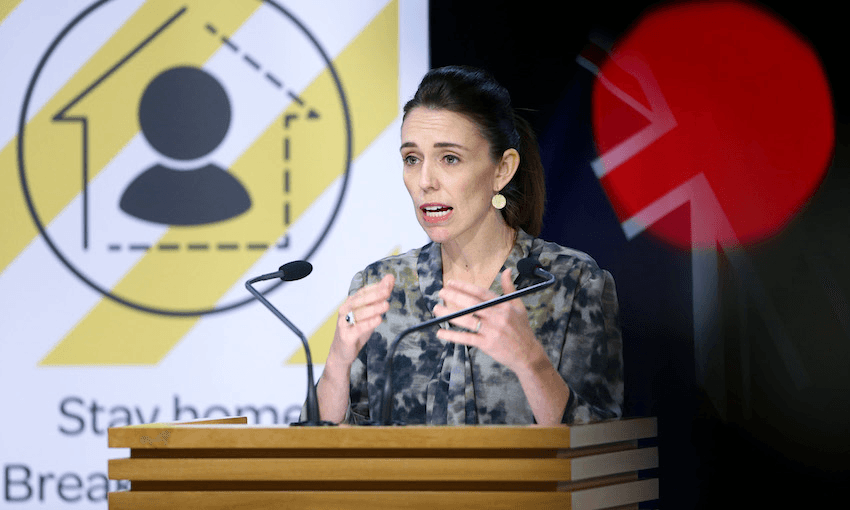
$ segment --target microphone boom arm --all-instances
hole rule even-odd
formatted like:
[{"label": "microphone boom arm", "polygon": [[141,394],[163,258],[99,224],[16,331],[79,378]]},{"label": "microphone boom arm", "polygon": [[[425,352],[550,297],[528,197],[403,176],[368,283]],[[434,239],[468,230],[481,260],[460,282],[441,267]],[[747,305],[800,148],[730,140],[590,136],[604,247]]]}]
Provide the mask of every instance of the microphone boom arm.
[{"label": "microphone boom arm", "polygon": [[247,290],[261,303],[280,320],[292,331],[296,334],[301,341],[305,351],[307,367],[307,400],[306,404],[307,418],[305,422],[296,424],[313,425],[322,425],[320,418],[318,402],[314,380],[313,367],[308,341],[305,335],[275,307],[257,290],[252,285],[257,282],[281,277],[282,270],[276,273],[272,273],[254,278],[245,283]]}]

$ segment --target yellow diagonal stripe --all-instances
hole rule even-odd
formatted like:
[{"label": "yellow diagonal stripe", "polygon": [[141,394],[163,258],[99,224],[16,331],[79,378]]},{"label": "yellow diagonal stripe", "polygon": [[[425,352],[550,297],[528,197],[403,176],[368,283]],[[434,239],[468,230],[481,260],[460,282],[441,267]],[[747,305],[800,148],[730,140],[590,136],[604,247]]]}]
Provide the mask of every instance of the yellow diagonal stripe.
[{"label": "yellow diagonal stripe", "polygon": [[8,266],[37,234],[37,230],[32,221],[22,194],[17,168],[15,147],[16,138],[0,152],[0,273]]},{"label": "yellow diagonal stripe", "polygon": [[[184,64],[202,65],[220,46],[220,42],[204,33],[206,23],[216,23],[222,31],[232,32],[258,8],[259,2],[220,0],[153,0],[145,3],[27,124],[25,144],[26,176],[31,195],[37,198],[37,209],[42,222],[45,226],[80,193],[82,165],[82,135],[79,123],[54,122],[53,117],[88,88],[167,20],[185,8],[184,12],[145,49],[134,56],[121,69],[104,80],[67,113],[88,116],[89,139],[98,142],[89,144],[89,180],[93,180],[109,161],[138,133],[137,110],[142,91],[154,74],[169,67]],[[15,137],[0,153],[0,217],[4,218],[0,256],[0,272],[31,242],[37,231],[30,220],[22,194],[18,175]],[[14,224],[5,218],[14,218]]]},{"label": "yellow diagonal stripe", "polygon": [[[284,133],[282,119],[291,113],[304,118],[304,107],[295,103],[269,127],[230,170],[251,192],[255,205],[249,213],[222,223],[200,228],[171,228],[158,243],[165,244],[191,235],[199,239],[232,239],[275,240],[285,231],[280,221],[280,189],[269,185],[269,172],[259,169],[280,168],[281,162],[269,155],[280,154],[281,137],[288,136],[292,148],[293,192],[290,198],[290,212],[293,223],[344,170],[344,144],[327,142],[344,136],[344,125],[335,86],[329,72],[325,71],[299,95],[310,106],[321,112],[321,121],[304,121],[297,128]],[[357,157],[397,116],[398,94],[398,15],[396,2],[390,2],[334,61],[348,98],[354,133],[353,157]],[[140,312],[103,299],[78,326],[44,358],[42,364],[153,364],[162,359],[196,322],[196,318],[178,319]],[[183,251],[176,253],[149,252],[113,289],[115,294],[132,297],[134,301],[166,308],[185,308],[186,303],[210,309],[262,253],[256,251],[238,250],[220,259],[214,270],[199,265],[198,255]],[[173,281],[184,283],[173,287]]]},{"label": "yellow diagonal stripe", "polygon": [[[16,139],[13,139],[7,146],[0,151],[0,273],[15,258],[20,251],[36,234],[36,229],[33,225],[27,212],[25,202],[20,190],[15,153]],[[19,5],[21,0],[1,0],[0,5],[0,25],[9,14]]]},{"label": "yellow diagonal stripe", "polygon": [[21,3],[21,0],[2,0],[0,3],[0,25],[4,21],[7,16]]},{"label": "yellow diagonal stripe", "polygon": [[[326,361],[335,330],[337,321],[337,311],[342,302],[340,302],[337,306],[317,330],[312,334],[308,340],[311,352],[311,357],[314,364],[324,364]],[[306,363],[306,355],[302,347],[296,351],[286,362],[286,364],[302,364]]]}]

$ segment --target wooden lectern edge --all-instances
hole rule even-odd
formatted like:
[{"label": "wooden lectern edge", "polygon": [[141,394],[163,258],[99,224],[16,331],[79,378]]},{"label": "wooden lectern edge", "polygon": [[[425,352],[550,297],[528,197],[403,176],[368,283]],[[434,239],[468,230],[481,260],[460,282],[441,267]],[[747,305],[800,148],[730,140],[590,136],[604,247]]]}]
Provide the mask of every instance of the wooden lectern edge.
[{"label": "wooden lectern edge", "polygon": [[657,437],[657,417],[647,417],[645,418],[630,418],[602,421],[585,425],[578,425],[570,428],[570,445],[575,448],[594,445],[606,442],[629,441]]},{"label": "wooden lectern edge", "polygon": [[[241,427],[248,426],[248,417],[246,416],[206,419],[208,418],[175,422],[156,422],[115,427],[111,427],[107,430],[183,427],[215,425],[219,426],[236,425]],[[604,426],[608,424],[623,424],[641,422],[645,422],[647,437],[653,437],[657,432],[657,417],[630,417],[600,421],[584,424],[546,426],[538,424],[521,425],[521,427],[529,429],[569,429]],[[349,424],[338,424],[327,428],[352,428],[375,429],[404,429],[434,427],[434,425],[376,426],[365,426]],[[472,426],[466,425],[443,425],[438,427],[446,429],[495,428],[515,427],[518,425],[490,424]],[[255,424],[248,427],[252,428],[294,428],[287,424]]]},{"label": "wooden lectern edge", "polygon": [[239,417],[231,417],[212,419],[207,418],[177,422],[157,422],[124,426],[120,427],[111,427],[107,430],[128,429],[163,428],[180,426],[207,425],[247,425],[249,419],[245,416]]},{"label": "wooden lectern edge", "polygon": [[[333,430],[349,430],[350,438],[376,434],[386,439],[404,436],[417,436],[420,441],[428,442],[435,431],[463,438],[470,435],[485,436],[498,440],[506,433],[520,429],[530,433],[543,443],[569,444],[572,449],[656,437],[657,433],[657,418],[628,418],[603,421],[581,425],[547,427],[539,425],[516,426],[511,425],[451,426],[412,425],[403,427],[393,426],[370,426],[342,425],[334,427],[291,427],[287,425],[247,425],[247,416],[211,420],[206,419],[177,422],[167,422],[109,428],[108,438],[109,448],[157,448],[163,446],[149,441],[147,445],[128,444],[127,438],[133,438],[133,431],[145,431],[146,438],[155,439],[153,435],[182,430],[206,430],[218,437],[228,437],[232,434],[253,431],[268,437],[280,438],[278,431],[287,430],[290,438],[328,438],[334,435]],[[374,446],[355,441],[349,448],[365,448]],[[463,441],[453,446],[457,448],[482,448],[480,444],[476,446],[466,446]],[[258,448],[263,446],[246,444],[237,447],[244,448]],[[327,447],[341,447],[338,442]],[[550,448],[551,446],[540,444],[539,448]],[[193,448],[201,446],[187,445],[183,448]]]}]

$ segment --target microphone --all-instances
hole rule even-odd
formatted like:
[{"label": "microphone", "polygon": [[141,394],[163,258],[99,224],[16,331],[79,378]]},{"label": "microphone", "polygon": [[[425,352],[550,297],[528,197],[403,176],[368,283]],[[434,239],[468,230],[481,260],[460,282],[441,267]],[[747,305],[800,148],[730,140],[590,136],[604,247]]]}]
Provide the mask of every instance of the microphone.
[{"label": "microphone", "polygon": [[310,426],[323,425],[336,425],[332,423],[320,420],[318,401],[315,387],[311,355],[307,339],[303,333],[293,324],[258,291],[252,285],[257,282],[279,278],[284,281],[292,281],[302,279],[311,273],[312,265],[306,261],[294,261],[280,266],[278,271],[259,276],[248,280],[245,284],[248,291],[290,329],[301,341],[305,350],[307,366],[307,421],[291,423],[295,426],[306,425]]},{"label": "microphone", "polygon": [[554,284],[555,276],[542,268],[536,258],[528,257],[518,261],[517,268],[520,277],[538,276],[546,280],[520,290],[515,291],[441,317],[434,318],[402,331],[389,345],[385,368],[385,382],[382,396],[378,401],[382,403],[379,412],[381,425],[391,425],[391,402],[392,362],[396,348],[403,337],[409,334],[443,322],[449,321],[461,316],[467,315],[486,308],[541,290]]},{"label": "microphone", "polygon": [[517,268],[520,276],[522,277],[537,276],[541,278],[554,280],[554,275],[543,269],[538,260],[532,257],[527,257],[517,262]]},{"label": "microphone", "polygon": [[292,281],[302,279],[311,273],[313,268],[309,262],[305,261],[293,261],[280,266],[279,270],[275,272],[262,275],[250,280],[251,283],[279,278],[284,281]]}]

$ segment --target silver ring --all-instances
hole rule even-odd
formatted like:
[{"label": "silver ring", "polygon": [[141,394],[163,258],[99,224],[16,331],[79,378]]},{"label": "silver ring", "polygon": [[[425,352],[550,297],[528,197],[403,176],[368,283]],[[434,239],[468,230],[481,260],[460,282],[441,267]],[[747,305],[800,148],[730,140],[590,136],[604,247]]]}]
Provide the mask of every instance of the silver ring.
[{"label": "silver ring", "polygon": [[474,330],[472,331],[476,334],[479,332],[482,325],[482,323],[480,319],[479,319],[477,324]]},{"label": "silver ring", "polygon": [[353,310],[348,312],[348,313],[345,317],[346,322],[353,326],[355,325],[355,319],[354,315]]}]

